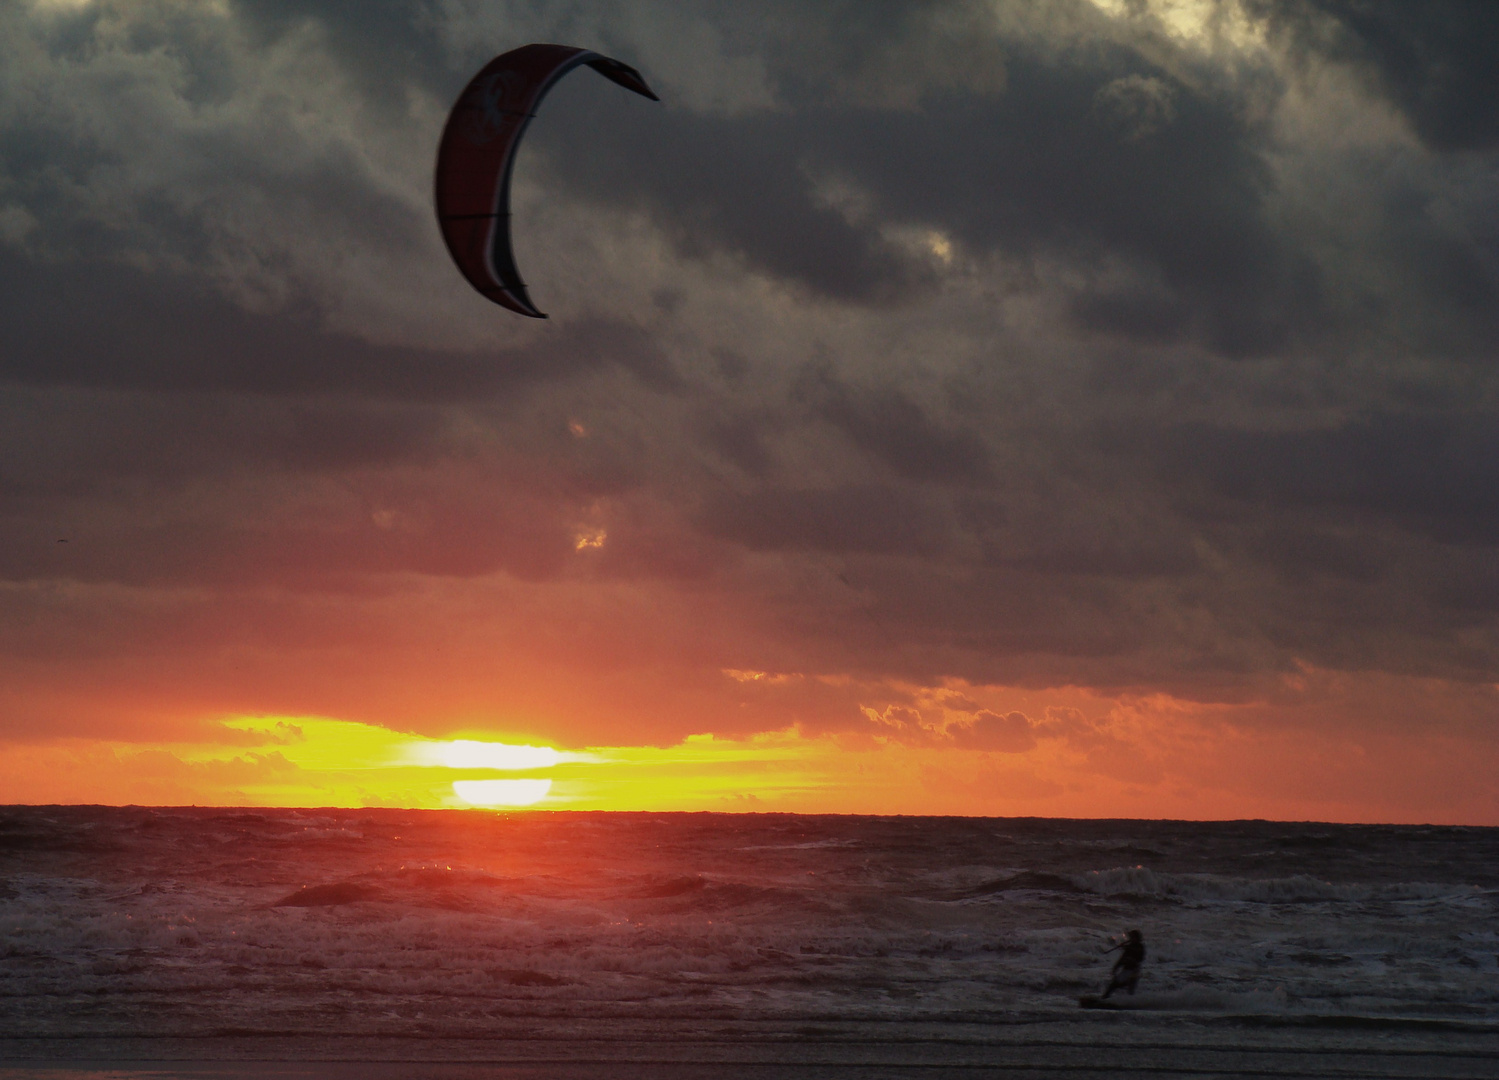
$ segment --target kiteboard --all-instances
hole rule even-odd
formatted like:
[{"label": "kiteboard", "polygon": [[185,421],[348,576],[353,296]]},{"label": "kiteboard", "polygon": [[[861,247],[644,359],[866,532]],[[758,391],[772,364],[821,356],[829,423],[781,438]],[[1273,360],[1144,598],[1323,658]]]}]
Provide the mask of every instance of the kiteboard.
[{"label": "kiteboard", "polygon": [[1116,1010],[1122,1008],[1121,1004],[1095,995],[1085,995],[1078,999],[1079,1006],[1083,1008]]}]

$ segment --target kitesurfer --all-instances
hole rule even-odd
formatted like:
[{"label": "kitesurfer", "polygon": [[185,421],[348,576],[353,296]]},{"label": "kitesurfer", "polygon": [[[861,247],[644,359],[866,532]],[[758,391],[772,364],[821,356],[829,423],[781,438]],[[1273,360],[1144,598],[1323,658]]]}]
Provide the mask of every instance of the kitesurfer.
[{"label": "kitesurfer", "polygon": [[1112,970],[1110,983],[1101,996],[1105,1000],[1117,989],[1123,988],[1132,996],[1140,976],[1140,969],[1145,957],[1145,949],[1141,932],[1137,929],[1129,931],[1124,941],[1110,949],[1106,952],[1122,951]]}]

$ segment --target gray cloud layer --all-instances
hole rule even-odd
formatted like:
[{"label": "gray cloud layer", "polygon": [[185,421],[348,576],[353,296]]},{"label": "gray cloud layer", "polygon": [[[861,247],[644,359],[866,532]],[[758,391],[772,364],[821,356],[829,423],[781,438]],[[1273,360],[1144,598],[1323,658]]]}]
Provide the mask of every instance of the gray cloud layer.
[{"label": "gray cloud layer", "polygon": [[[1499,239],[1495,17],[1487,4],[1227,3],[1190,28],[1086,3],[717,4],[229,3],[224,7],[157,2],[8,5],[0,15],[0,529],[0,577],[13,583],[81,581],[167,588],[381,589],[418,575],[614,581],[721,591],[723,606],[759,609],[781,643],[728,647],[712,663],[749,669],[792,656],[827,670],[1170,688],[1228,697],[1296,663],[1498,679],[1499,409],[1494,390]],[[471,295],[445,261],[426,206],[431,154],[447,103],[486,56],[531,39],[591,45],[642,67],[665,101],[654,107],[582,71],[559,86],[532,130],[517,180],[519,256],[551,324],[522,324]],[[610,539],[581,569],[578,530],[598,528]]]}]

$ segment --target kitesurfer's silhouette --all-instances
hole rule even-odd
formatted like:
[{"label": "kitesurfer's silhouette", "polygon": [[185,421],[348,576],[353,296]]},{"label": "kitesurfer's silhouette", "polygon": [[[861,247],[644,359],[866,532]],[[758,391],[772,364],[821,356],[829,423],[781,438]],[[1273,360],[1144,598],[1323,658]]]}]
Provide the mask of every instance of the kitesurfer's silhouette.
[{"label": "kitesurfer's silhouette", "polygon": [[1130,930],[1127,935],[1125,941],[1107,951],[1123,950],[1112,970],[1110,983],[1101,996],[1101,999],[1107,999],[1116,989],[1123,988],[1132,996],[1140,975],[1140,968],[1145,956],[1145,948],[1140,930]]}]

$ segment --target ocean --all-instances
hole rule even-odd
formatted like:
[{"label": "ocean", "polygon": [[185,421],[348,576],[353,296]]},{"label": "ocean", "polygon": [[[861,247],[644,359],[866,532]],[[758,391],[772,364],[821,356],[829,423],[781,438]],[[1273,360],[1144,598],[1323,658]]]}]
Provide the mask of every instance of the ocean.
[{"label": "ocean", "polygon": [[[1134,1076],[1499,1077],[1499,829],[1416,826],[775,815],[11,806],[0,811],[0,1078],[110,1078],[702,1078]],[[1078,1007],[1107,982],[1112,947],[1128,929],[1141,930],[1148,951],[1137,992],[1109,1010]]]}]

